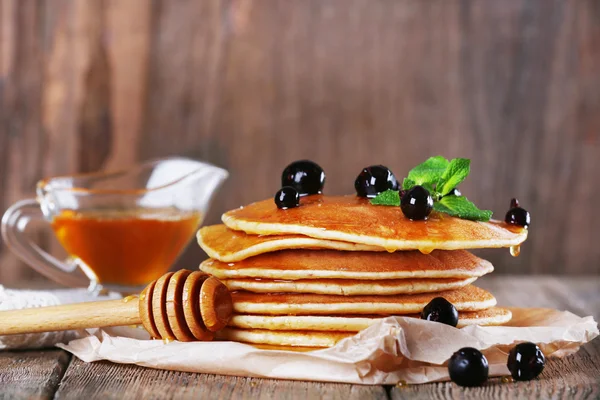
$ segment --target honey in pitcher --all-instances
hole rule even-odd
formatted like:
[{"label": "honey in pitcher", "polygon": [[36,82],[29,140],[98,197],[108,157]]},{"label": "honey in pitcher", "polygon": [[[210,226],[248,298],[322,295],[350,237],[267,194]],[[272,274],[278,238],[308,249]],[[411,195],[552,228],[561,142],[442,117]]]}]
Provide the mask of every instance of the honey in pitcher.
[{"label": "honey in pitcher", "polygon": [[123,285],[142,285],[156,279],[169,270],[177,257],[194,234],[199,224],[201,216],[196,212],[185,212],[174,209],[143,209],[125,210],[104,209],[100,210],[65,210],[53,219],[52,226],[59,241],[69,254],[82,260],[96,275],[100,283]]}]

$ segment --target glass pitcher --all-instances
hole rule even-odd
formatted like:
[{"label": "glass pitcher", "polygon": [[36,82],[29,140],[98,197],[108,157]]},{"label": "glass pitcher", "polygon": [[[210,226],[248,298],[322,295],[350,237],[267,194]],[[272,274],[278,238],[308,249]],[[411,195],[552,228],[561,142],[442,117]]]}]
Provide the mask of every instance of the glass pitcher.
[{"label": "glass pitcher", "polygon": [[[37,198],[19,201],[8,209],[2,219],[1,231],[3,239],[16,255],[39,272],[61,284],[74,287],[87,286],[92,292],[105,288],[125,293],[138,291],[145,285],[167,272],[194,235],[207,212],[214,194],[228,175],[227,171],[209,164],[184,158],[167,158],[146,162],[127,170],[57,177],[43,180],[37,184]],[[71,257],[64,263],[46,252],[26,237],[24,231],[29,222],[36,219],[48,221],[61,244]]]}]

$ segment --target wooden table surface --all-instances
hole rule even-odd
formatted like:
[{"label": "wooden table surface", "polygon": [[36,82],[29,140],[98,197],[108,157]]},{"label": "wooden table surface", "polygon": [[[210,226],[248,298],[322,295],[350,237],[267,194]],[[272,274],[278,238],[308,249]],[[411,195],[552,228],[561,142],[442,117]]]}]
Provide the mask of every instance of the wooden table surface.
[{"label": "wooden table surface", "polygon": [[[465,389],[448,382],[400,387],[390,386],[367,386],[311,382],[302,382],[189,373],[149,369],[131,365],[114,364],[107,362],[85,363],[62,350],[52,349],[37,351],[16,351],[0,352],[0,399],[29,398],[85,399],[168,398],[230,398],[257,399],[310,398],[354,399],[457,398],[585,398],[600,399],[600,339],[596,338],[581,349],[577,354],[561,359],[550,359],[539,379],[527,382],[503,383],[500,378],[494,378],[482,387]],[[489,276],[478,281],[479,285],[491,291],[498,298],[499,304],[511,306],[549,307],[571,311],[579,315],[593,315],[596,320],[600,320],[600,277],[553,277]]]}]

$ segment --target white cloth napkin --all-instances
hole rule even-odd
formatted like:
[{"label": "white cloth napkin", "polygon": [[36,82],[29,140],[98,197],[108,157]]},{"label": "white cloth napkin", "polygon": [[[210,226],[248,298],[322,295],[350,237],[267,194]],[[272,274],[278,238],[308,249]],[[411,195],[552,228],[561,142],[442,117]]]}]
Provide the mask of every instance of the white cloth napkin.
[{"label": "white cloth napkin", "polygon": [[[54,306],[63,304],[85,302],[117,299],[122,297],[119,293],[110,292],[106,295],[94,295],[90,293],[85,289],[65,289],[46,291],[20,290],[7,289],[0,285],[0,311],[38,307]],[[67,343],[71,340],[82,337],[86,335],[85,331],[63,331],[59,332],[53,332],[29,334],[0,336],[0,349],[34,349],[38,348],[51,347],[58,343]]]}]

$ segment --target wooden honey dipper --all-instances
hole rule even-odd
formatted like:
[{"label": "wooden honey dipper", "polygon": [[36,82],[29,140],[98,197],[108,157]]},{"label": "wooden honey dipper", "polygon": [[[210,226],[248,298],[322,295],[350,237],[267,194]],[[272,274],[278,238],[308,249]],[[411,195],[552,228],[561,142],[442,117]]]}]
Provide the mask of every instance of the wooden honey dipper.
[{"label": "wooden honey dipper", "polygon": [[89,328],[142,324],[152,337],[169,341],[175,340],[184,341],[205,341],[212,340],[215,332],[225,327],[231,316],[233,308],[231,296],[226,286],[216,278],[199,271],[180,270],[174,273],[168,273],[148,285],[139,296],[129,296],[123,299],[14,310],[0,312],[0,335],[30,333]]}]

